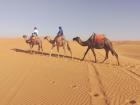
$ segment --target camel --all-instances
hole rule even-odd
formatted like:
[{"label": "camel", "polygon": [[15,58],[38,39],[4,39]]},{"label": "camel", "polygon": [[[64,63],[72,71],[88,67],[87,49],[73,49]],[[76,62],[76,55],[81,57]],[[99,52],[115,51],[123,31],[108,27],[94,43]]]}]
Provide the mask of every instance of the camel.
[{"label": "camel", "polygon": [[96,54],[94,50],[94,48],[97,49],[104,49],[106,53],[106,55],[103,61],[102,62],[102,63],[108,59],[108,54],[110,50],[113,56],[115,55],[115,56],[117,60],[118,65],[120,65],[118,58],[118,55],[113,48],[112,42],[104,36],[103,37],[101,41],[100,42],[95,40],[98,35],[92,34],[90,38],[88,40],[84,41],[81,40],[80,37],[77,37],[73,38],[73,42],[74,41],[78,42],[81,46],[88,46],[88,47],[82,59],[81,60],[83,61],[86,55],[90,49],[91,49],[91,50],[93,53],[95,60],[95,64],[96,62]]},{"label": "camel", "polygon": [[27,39],[27,35],[23,35],[23,39],[24,38],[26,43],[29,44],[31,53],[32,53],[32,49],[34,46],[35,45],[39,46],[38,47],[38,51],[40,51],[40,49],[43,53],[42,42],[42,41],[39,37],[33,38],[34,37]]},{"label": "camel", "polygon": [[59,59],[59,47],[63,47],[64,52],[64,56],[62,57],[64,57],[66,52],[66,48],[67,48],[71,55],[71,59],[72,57],[72,53],[71,49],[69,45],[69,42],[66,40],[61,36],[56,37],[55,41],[54,39],[53,41],[50,36],[47,36],[43,38],[46,39],[47,39],[50,44],[52,44],[52,46],[50,52],[50,56],[51,58],[52,51],[55,46],[57,47],[58,57]]}]

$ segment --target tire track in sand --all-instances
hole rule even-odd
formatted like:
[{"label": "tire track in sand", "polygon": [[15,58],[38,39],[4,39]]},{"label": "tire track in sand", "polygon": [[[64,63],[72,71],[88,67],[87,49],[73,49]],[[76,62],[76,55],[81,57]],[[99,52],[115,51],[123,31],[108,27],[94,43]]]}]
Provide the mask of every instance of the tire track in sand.
[{"label": "tire track in sand", "polygon": [[[20,73],[17,78],[17,79],[14,83],[9,90],[9,91],[6,97],[6,101],[1,102],[5,105],[10,105],[10,104],[14,98],[15,98],[17,94],[24,84],[25,81],[27,80],[33,69],[31,68],[27,68],[23,71],[25,72],[21,71]],[[35,63],[33,62],[30,64],[32,65]],[[34,57],[31,58],[36,59]]]},{"label": "tire track in sand", "polygon": [[136,75],[128,71],[121,67],[117,66],[108,65],[104,64],[95,64],[97,65],[92,65],[98,69],[96,69],[97,71],[100,75],[100,79],[102,82],[102,86],[104,87],[104,91],[108,100],[110,105],[133,105],[133,102],[135,102],[135,104],[134,105],[140,105],[140,78]]},{"label": "tire track in sand", "polygon": [[134,71],[128,69],[124,67],[119,68],[124,72],[131,76],[133,78],[140,82],[140,74],[139,74]]},{"label": "tire track in sand", "polygon": [[90,85],[91,90],[90,88],[90,93],[89,93],[91,97],[91,103],[90,101],[91,105],[110,105],[109,102],[109,100],[107,98],[103,85],[98,72],[95,66],[90,63],[87,63],[89,74],[89,80],[91,87]]}]

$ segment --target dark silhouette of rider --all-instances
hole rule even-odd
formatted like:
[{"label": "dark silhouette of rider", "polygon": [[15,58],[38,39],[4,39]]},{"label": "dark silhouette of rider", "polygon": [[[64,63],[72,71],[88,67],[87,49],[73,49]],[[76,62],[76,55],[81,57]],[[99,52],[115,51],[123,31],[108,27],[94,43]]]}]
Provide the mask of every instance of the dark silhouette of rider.
[{"label": "dark silhouette of rider", "polygon": [[55,38],[54,39],[54,44],[56,42],[56,38],[61,36],[64,40],[63,30],[61,26],[59,26],[59,30]]}]

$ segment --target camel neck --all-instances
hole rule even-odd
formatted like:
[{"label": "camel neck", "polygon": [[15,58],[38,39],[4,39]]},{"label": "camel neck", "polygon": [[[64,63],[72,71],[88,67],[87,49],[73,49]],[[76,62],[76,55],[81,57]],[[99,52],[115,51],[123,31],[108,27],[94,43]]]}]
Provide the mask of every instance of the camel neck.
[{"label": "camel neck", "polygon": [[51,39],[49,42],[52,44],[54,43],[54,40]]},{"label": "camel neck", "polygon": [[30,39],[25,39],[26,44],[27,43],[30,43]]},{"label": "camel neck", "polygon": [[81,39],[77,42],[81,45],[84,46],[88,46],[88,41],[82,41]]}]

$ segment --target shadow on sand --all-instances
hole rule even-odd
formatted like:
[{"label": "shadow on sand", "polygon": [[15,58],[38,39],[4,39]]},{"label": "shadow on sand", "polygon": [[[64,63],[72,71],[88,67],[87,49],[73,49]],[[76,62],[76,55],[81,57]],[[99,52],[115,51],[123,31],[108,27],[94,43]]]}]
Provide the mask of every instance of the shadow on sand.
[{"label": "shadow on sand", "polygon": [[[10,49],[16,52],[29,54],[33,55],[34,54],[46,56],[48,56],[49,58],[50,54],[49,53],[36,51],[33,50],[31,54],[30,50],[26,50],[15,48],[14,49]],[[59,55],[60,58],[63,58],[72,59],[72,57],[70,56]],[[58,54],[53,54],[55,53],[51,54],[51,58],[52,57],[58,58]],[[76,57],[73,57],[73,61],[74,60],[82,61],[81,60],[81,59]],[[83,60],[89,62],[94,62],[91,60]]]}]

